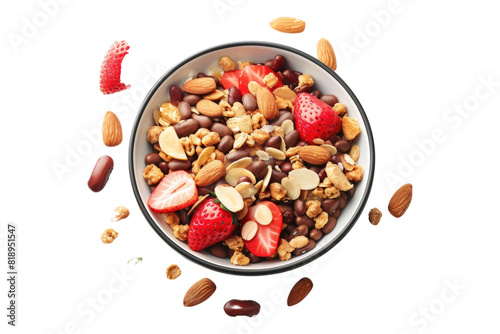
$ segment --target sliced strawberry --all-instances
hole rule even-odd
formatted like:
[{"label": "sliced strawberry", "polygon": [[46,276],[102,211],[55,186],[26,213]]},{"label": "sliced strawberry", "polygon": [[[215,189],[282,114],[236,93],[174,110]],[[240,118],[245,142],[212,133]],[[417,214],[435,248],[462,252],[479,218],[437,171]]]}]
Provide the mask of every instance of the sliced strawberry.
[{"label": "sliced strawberry", "polygon": [[[244,95],[250,92],[248,88],[248,84],[253,81],[259,84],[259,85],[268,89],[272,92],[277,88],[283,86],[282,80],[279,77],[270,67],[263,65],[248,65],[243,68],[240,75],[239,80],[239,89],[242,95]],[[274,74],[277,77],[278,81],[276,85],[271,89],[266,86],[263,81],[265,76],[270,73]]]},{"label": "sliced strawberry", "polygon": [[121,72],[121,66],[123,59],[128,52],[129,46],[125,40],[120,42],[114,42],[106,54],[101,67],[100,76],[100,89],[103,94],[111,94],[130,88],[130,85],[126,85],[122,83],[120,78]]},{"label": "sliced strawberry", "polygon": [[187,207],[195,203],[198,197],[198,192],[193,178],[186,171],[174,171],[165,176],[152,193],[149,198],[148,205],[154,212],[173,212]]},{"label": "sliced strawberry", "polygon": [[237,70],[225,72],[222,76],[221,81],[222,86],[226,89],[228,89],[234,86],[239,88],[239,78],[241,71],[242,70],[238,69]]},{"label": "sliced strawberry", "polygon": [[324,140],[330,137],[330,136],[339,132],[341,128],[341,122],[340,118],[331,106],[313,96],[313,95],[304,92],[297,95],[294,104],[294,113],[295,127],[299,132],[301,140],[313,145],[313,139],[320,138]]},{"label": "sliced strawberry", "polygon": [[271,222],[267,225],[258,224],[258,229],[254,237],[250,240],[244,240],[244,243],[247,249],[254,255],[262,257],[271,256],[277,249],[283,222],[281,211],[277,205],[269,201],[264,201],[250,208],[247,214],[241,222],[240,229],[240,236],[241,234],[241,228],[249,221],[256,221],[255,212],[258,206],[263,205],[267,206],[271,211],[273,218]]},{"label": "sliced strawberry", "polygon": [[190,222],[188,233],[188,245],[193,251],[198,251],[215,244],[229,237],[235,229],[237,220],[233,218],[233,214],[221,208],[220,203],[214,198],[207,198],[196,207]]}]

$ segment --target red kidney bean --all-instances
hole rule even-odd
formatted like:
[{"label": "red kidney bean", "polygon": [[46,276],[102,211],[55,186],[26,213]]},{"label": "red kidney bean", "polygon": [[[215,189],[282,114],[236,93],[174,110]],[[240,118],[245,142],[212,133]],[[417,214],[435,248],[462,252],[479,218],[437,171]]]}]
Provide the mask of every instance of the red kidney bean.
[{"label": "red kidney bean", "polygon": [[233,147],[234,143],[234,140],[232,136],[230,135],[225,135],[227,136],[223,136],[217,146],[218,150],[222,152],[222,153],[226,153],[230,151]]},{"label": "red kidney bean", "polygon": [[104,188],[108,181],[111,173],[114,167],[114,163],[112,158],[106,155],[100,157],[97,161],[95,166],[88,181],[88,187],[94,192],[100,192]]},{"label": "red kidney bean", "polygon": [[294,71],[295,75],[298,77],[302,75],[303,73],[298,71]]},{"label": "red kidney bean", "polygon": [[294,210],[297,215],[297,216],[301,216],[305,214],[307,208],[304,200],[300,199],[295,200],[294,205]]},{"label": "red kidney bean", "polygon": [[337,219],[338,219],[340,215],[342,210],[338,209],[337,209],[332,216],[333,217]]},{"label": "red kidney bean", "polygon": [[276,72],[281,71],[281,69],[285,66],[286,62],[285,58],[281,55],[276,55],[273,60],[273,63],[271,67],[275,73]]},{"label": "red kidney bean", "polygon": [[315,241],[318,241],[323,235],[323,234],[322,230],[315,228],[309,232],[309,238]]},{"label": "red kidney bean", "polygon": [[202,98],[200,96],[192,94],[187,94],[189,95],[185,95],[183,101],[184,101],[190,104],[190,106],[195,106]]},{"label": "red kidney bean", "polygon": [[157,165],[161,162],[163,161],[159,155],[158,153],[150,153],[146,155],[145,160],[146,165],[148,165],[152,164]]},{"label": "red kidney bean", "polygon": [[259,263],[261,259],[261,258],[249,252],[246,256],[250,259],[250,263]]},{"label": "red kidney bean", "polygon": [[324,234],[328,234],[329,233],[335,228],[336,224],[337,221],[335,217],[331,216],[330,218],[329,216],[327,223],[323,226],[322,230]]},{"label": "red kidney bean", "polygon": [[178,211],[179,213],[180,220],[182,224],[189,224],[191,220],[186,209],[182,209]]},{"label": "red kidney bean", "polygon": [[292,252],[297,256],[302,255],[313,249],[316,245],[315,241],[311,239],[309,239],[308,244],[305,246],[301,248],[296,249]]},{"label": "red kidney bean", "polygon": [[231,106],[236,102],[241,102],[242,100],[242,96],[240,91],[237,87],[233,86],[234,87],[230,87],[228,91],[228,102]]},{"label": "red kidney bean", "polygon": [[340,139],[339,136],[338,136],[334,134],[332,135],[326,139],[332,143],[333,146],[337,141],[341,140]]},{"label": "red kidney bean", "polygon": [[192,119],[188,119],[184,121],[177,124],[173,126],[179,138],[185,137],[196,132],[199,128],[199,124],[196,120]]},{"label": "red kidney bean", "polygon": [[215,82],[218,87],[220,85],[220,81],[216,76],[212,75],[208,76],[211,77]]},{"label": "red kidney bean", "polygon": [[312,95],[319,99],[321,98],[322,94],[320,90],[315,90],[311,92],[311,96]]},{"label": "red kidney bean", "polygon": [[280,167],[283,172],[288,173],[291,171],[292,171],[293,167],[292,169],[292,164],[289,162],[287,161],[283,163]]},{"label": "red kidney bean", "polygon": [[315,224],[314,220],[307,216],[307,215],[304,215],[296,217],[296,221],[295,221],[297,226],[303,225],[307,225],[308,228],[313,228],[313,227]]},{"label": "red kidney bean", "polygon": [[209,248],[210,253],[215,256],[221,258],[227,258],[228,256],[227,248],[220,243],[217,243],[215,244]]},{"label": "red kidney bean", "polygon": [[246,168],[246,169],[253,173],[256,178],[259,179],[264,178],[267,173],[268,169],[266,163],[262,161],[254,161],[251,163]]},{"label": "red kidney bean", "polygon": [[329,216],[333,215],[336,209],[338,208],[339,204],[339,199],[337,198],[333,199],[325,199],[323,202],[321,206],[324,212],[326,212]]},{"label": "red kidney bean", "polygon": [[334,95],[330,94],[326,94],[322,96],[321,96],[320,100],[324,102],[333,107],[335,104],[339,102],[337,97]]},{"label": "red kidney bean", "polygon": [[289,241],[295,237],[300,236],[307,236],[309,232],[309,229],[307,225],[299,225],[301,226],[297,226],[290,234],[288,240]]},{"label": "red kidney bean", "polygon": [[182,170],[186,170],[190,168],[191,166],[191,162],[187,160],[183,161],[184,160],[180,160],[172,159],[168,164],[168,166],[171,171]]},{"label": "red kidney bean", "polygon": [[265,147],[269,147],[279,149],[281,144],[281,137],[279,136],[275,136],[271,138],[264,144]]},{"label": "red kidney bean", "polygon": [[350,150],[351,146],[350,142],[349,142],[346,140],[338,140],[334,145],[337,150],[343,153],[347,153]]},{"label": "red kidney bean", "polygon": [[243,95],[242,99],[242,103],[244,107],[247,111],[253,111],[257,109],[257,104],[256,99],[254,95],[250,93],[246,93],[248,94]]},{"label": "red kidney bean", "polygon": [[273,168],[271,175],[270,183],[276,183],[274,182],[281,183],[282,179],[288,176],[286,173],[278,171],[274,169]]},{"label": "red kidney bean", "polygon": [[295,222],[295,216],[293,212],[293,211],[289,210],[291,211],[286,211],[282,214],[283,218],[283,220],[286,224],[290,224]]},{"label": "red kidney bean", "polygon": [[215,124],[214,122],[210,128],[210,131],[218,133],[220,137],[221,138],[225,136],[231,136],[232,138],[233,133],[231,129],[227,126],[223,124],[216,122]]},{"label": "red kidney bean", "polygon": [[318,173],[318,175],[321,181],[323,181],[327,176],[326,172],[326,168],[322,168]]},{"label": "red kidney bean", "polygon": [[354,186],[347,192],[347,194],[349,198],[353,197],[356,189],[356,185],[352,185]]},{"label": "red kidney bean", "polygon": [[231,163],[245,157],[249,157],[250,155],[248,151],[244,150],[237,150],[237,151],[227,154],[225,158],[227,159],[227,161]]},{"label": "red kidney bean", "polygon": [[158,166],[160,169],[165,175],[168,174],[169,170],[168,166],[168,162],[164,161],[161,161],[158,165]]},{"label": "red kidney bean", "polygon": [[285,135],[284,139],[286,146],[286,148],[294,147],[298,142],[300,138],[300,133],[297,131],[299,130],[292,130]]},{"label": "red kidney bean", "polygon": [[337,164],[341,162],[341,159],[340,154],[335,154],[337,155],[332,156],[330,160],[332,163]]},{"label": "red kidney bean", "polygon": [[306,85],[302,85],[302,86],[297,87],[292,90],[297,94],[303,93],[304,92],[309,93],[310,91],[310,86]]},{"label": "red kidney bean", "polygon": [[276,72],[277,76],[282,80],[282,83],[284,81],[282,72]]},{"label": "red kidney bean", "polygon": [[224,305],[224,310],[227,315],[232,317],[239,316],[245,316],[252,317],[256,315],[260,312],[260,305],[256,302],[252,300],[239,300],[233,299],[229,301]]},{"label": "red kidney bean", "polygon": [[293,85],[298,85],[299,81],[298,82],[298,77],[295,72],[289,69],[286,70],[282,72],[284,81]]},{"label": "red kidney bean", "polygon": [[252,183],[251,179],[247,176],[243,176],[239,178],[237,182],[237,184],[239,184],[245,182]]},{"label": "red kidney bean", "polygon": [[178,104],[178,108],[181,118],[181,119],[185,120],[191,118],[192,113],[190,104],[188,102],[184,101],[180,101]]},{"label": "red kidney bean", "polygon": [[170,87],[170,102],[176,106],[178,106],[179,102],[183,100],[184,96],[184,93],[180,87],[176,85],[174,85]]},{"label": "red kidney bean", "polygon": [[273,59],[269,59],[271,60],[267,60],[264,64],[266,66],[270,67],[272,70],[274,61]]},{"label": "red kidney bean", "polygon": [[209,117],[202,115],[195,114],[193,113],[191,118],[199,123],[199,127],[209,129],[212,124],[212,119]]},{"label": "red kidney bean", "polygon": [[348,198],[346,193],[345,192],[341,192],[339,199],[339,203],[338,208],[339,209],[341,210],[345,208],[347,201]]}]

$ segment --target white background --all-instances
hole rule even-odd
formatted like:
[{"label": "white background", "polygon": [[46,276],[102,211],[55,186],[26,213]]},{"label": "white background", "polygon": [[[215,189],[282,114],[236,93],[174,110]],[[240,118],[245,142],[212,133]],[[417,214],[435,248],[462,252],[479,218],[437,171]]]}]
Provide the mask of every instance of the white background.
[{"label": "white background", "polygon": [[[6,326],[7,284],[3,278],[0,285],[1,327],[11,333],[152,333],[176,331],[214,333],[332,332],[337,333],[445,333],[498,332],[500,304],[498,189],[498,125],[500,121],[499,21],[497,9],[490,0],[460,1],[400,0],[394,11],[379,24],[374,17],[392,7],[390,0],[362,1],[240,1],[236,0],[160,1],[71,1],[51,8],[52,16],[45,20],[41,4],[35,0],[3,2],[0,9],[1,35],[1,58],[0,139],[2,152],[0,222],[1,266],[6,273],[6,222],[16,222],[19,236],[18,327]],[[238,277],[217,273],[189,262],[169,248],[148,225],[135,202],[128,177],[127,154],[129,135],[141,99],[160,75],[190,55],[208,47],[232,41],[259,40],[284,43],[315,55],[316,41],[322,37],[329,39],[337,52],[338,72],[360,99],[373,128],[377,151],[376,174],[371,196],[361,218],[345,239],[323,258],[309,265],[288,273],[264,277]],[[126,39],[132,47],[123,64],[122,80],[133,88],[107,97],[101,94],[97,83],[103,54],[114,41]],[[125,134],[123,145],[107,149],[99,140],[91,144],[84,133],[97,132],[107,109],[119,113]],[[116,165],[107,187],[101,193],[91,193],[86,184],[97,157],[111,154]],[[210,277],[218,286],[213,298],[194,308],[183,308],[182,298],[189,285],[203,277]],[[414,184],[414,201],[401,219],[391,218],[386,208],[394,189],[407,182]],[[230,318],[221,310],[225,302],[232,298],[253,299],[264,305],[258,318]],[[267,23],[276,16],[298,16],[308,23],[304,34],[286,35],[272,30]],[[305,275],[314,281],[314,290],[300,305],[286,307],[286,295],[295,282]],[[87,154],[58,176],[53,165],[62,164],[79,148]],[[115,224],[108,220],[117,205],[130,207],[131,217]],[[114,244],[104,246],[98,237],[109,226],[121,232]],[[176,281],[166,280],[165,268],[173,262],[179,264],[183,273]],[[379,226],[372,226],[367,218],[369,208],[378,207],[385,213]],[[143,257],[145,261],[136,265],[125,264],[131,257]],[[26,39],[16,47],[8,40],[15,35]],[[27,36],[26,22],[40,25]],[[436,130],[443,140],[428,144]],[[125,270],[124,283],[113,279]],[[427,143],[425,156],[416,142]],[[97,312],[89,305],[97,297]],[[494,81],[489,89],[480,80]],[[454,107],[466,110],[461,117]]]}]

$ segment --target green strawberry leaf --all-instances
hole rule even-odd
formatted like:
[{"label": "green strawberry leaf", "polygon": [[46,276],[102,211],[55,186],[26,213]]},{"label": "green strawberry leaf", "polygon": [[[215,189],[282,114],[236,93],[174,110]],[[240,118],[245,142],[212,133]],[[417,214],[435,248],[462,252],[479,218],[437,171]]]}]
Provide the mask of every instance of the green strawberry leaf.
[{"label": "green strawberry leaf", "polygon": [[207,191],[211,198],[212,197],[216,197],[216,196],[215,192],[211,191]]}]

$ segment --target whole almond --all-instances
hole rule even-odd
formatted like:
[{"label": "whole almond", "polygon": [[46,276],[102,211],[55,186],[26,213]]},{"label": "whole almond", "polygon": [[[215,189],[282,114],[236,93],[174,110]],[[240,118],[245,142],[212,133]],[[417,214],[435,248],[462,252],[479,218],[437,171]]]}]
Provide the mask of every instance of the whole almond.
[{"label": "whole almond", "polygon": [[216,88],[216,84],[213,78],[207,77],[203,77],[201,78],[197,78],[190,80],[184,84],[181,88],[184,91],[190,94],[204,95],[213,92]]},{"label": "whole almond", "polygon": [[276,100],[274,96],[268,89],[264,88],[257,89],[256,96],[257,104],[261,114],[268,120],[273,120],[279,116],[279,109]]},{"label": "whole almond", "polygon": [[184,297],[183,303],[185,307],[189,307],[197,305],[205,301],[215,292],[216,288],[215,283],[211,280],[207,278],[203,278],[195,283],[189,288]]},{"label": "whole almond", "polygon": [[281,32],[286,33],[300,33],[304,31],[305,27],[305,22],[299,19],[298,19],[291,17],[279,17],[274,19],[270,22],[270,26],[274,29]]},{"label": "whole almond", "polygon": [[301,147],[298,151],[298,154],[301,159],[311,164],[316,165],[321,165],[325,164],[330,160],[331,156],[330,152],[326,148],[319,146],[309,145],[305,147]]},{"label": "whole almond", "polygon": [[102,129],[103,142],[106,146],[113,147],[119,145],[122,141],[123,137],[121,124],[117,116],[113,112],[109,111],[105,114],[103,122]]},{"label": "whole almond", "polygon": [[220,105],[210,100],[206,99],[201,99],[196,105],[196,109],[203,115],[210,117],[220,117],[223,115],[223,111]]},{"label": "whole almond", "polygon": [[313,283],[312,282],[309,278],[305,277],[301,279],[293,286],[288,296],[287,303],[288,306],[292,306],[297,304],[299,303],[309,294],[313,287]]},{"label": "whole almond", "polygon": [[412,184],[405,184],[396,191],[392,197],[389,203],[388,208],[389,211],[394,217],[399,218],[405,213],[409,206],[411,202],[412,198]]},{"label": "whole almond", "polygon": [[335,54],[332,46],[329,41],[323,38],[318,41],[317,46],[317,55],[318,59],[333,70],[336,70],[337,66],[337,63]]},{"label": "whole almond", "polygon": [[224,163],[218,160],[215,160],[210,162],[206,165],[202,167],[200,171],[196,175],[195,180],[195,184],[199,187],[204,187],[212,184],[216,182],[223,177],[224,177],[226,168],[225,169]]}]

